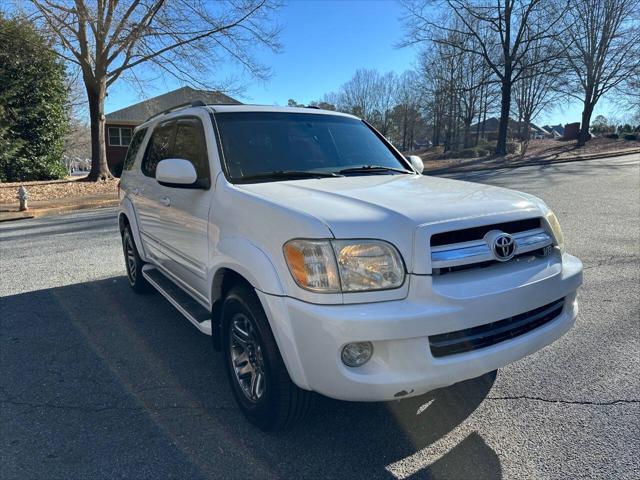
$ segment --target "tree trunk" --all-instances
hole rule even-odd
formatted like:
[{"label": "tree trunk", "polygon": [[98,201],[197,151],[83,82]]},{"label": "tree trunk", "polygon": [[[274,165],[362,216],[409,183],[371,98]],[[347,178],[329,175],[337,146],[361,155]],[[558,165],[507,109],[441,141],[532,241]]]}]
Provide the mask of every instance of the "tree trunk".
[{"label": "tree trunk", "polygon": [[463,144],[464,148],[466,148],[470,147],[471,133],[471,121],[469,118],[465,118],[464,123],[464,128],[463,132],[464,137]]},{"label": "tree trunk", "polygon": [[403,135],[402,139],[403,151],[407,151],[407,121],[408,123],[407,114],[407,108],[405,104],[403,119]]},{"label": "tree trunk", "polygon": [[590,121],[593,109],[592,105],[586,102],[582,114],[582,121],[580,130],[578,138],[577,146],[580,147],[584,146],[589,139],[589,129]]},{"label": "tree trunk", "polygon": [[506,155],[507,151],[506,147],[511,99],[511,83],[510,76],[505,75],[505,76],[502,82],[501,91],[502,98],[501,99],[501,111],[498,134],[496,149],[496,155]]},{"label": "tree trunk", "polygon": [[85,80],[89,107],[91,139],[91,149],[92,153],[91,170],[85,181],[96,181],[114,178],[108,167],[106,156],[104,103],[106,94],[106,81],[102,81],[90,82]]},{"label": "tree trunk", "polygon": [[522,149],[520,153],[522,157],[523,156],[525,155],[527,150],[530,138],[530,125],[531,125],[529,116],[525,115],[524,122],[524,129]]},{"label": "tree trunk", "polygon": [[478,114],[478,118],[476,127],[475,140],[474,146],[477,146],[479,142],[480,136],[480,131],[481,117],[483,108],[484,94],[484,90],[485,86],[483,84],[480,89],[479,107]]}]

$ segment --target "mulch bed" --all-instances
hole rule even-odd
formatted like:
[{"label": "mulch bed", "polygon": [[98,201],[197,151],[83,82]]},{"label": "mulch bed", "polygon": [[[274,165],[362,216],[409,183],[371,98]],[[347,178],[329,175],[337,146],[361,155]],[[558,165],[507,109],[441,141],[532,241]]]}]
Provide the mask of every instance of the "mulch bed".
[{"label": "mulch bed", "polygon": [[80,178],[52,181],[19,182],[5,183],[0,183],[0,203],[6,204],[19,202],[16,198],[18,188],[22,185],[26,188],[29,196],[29,201],[41,201],[74,197],[80,197],[109,194],[117,194],[117,186],[119,179],[115,179],[97,182],[85,182]]}]

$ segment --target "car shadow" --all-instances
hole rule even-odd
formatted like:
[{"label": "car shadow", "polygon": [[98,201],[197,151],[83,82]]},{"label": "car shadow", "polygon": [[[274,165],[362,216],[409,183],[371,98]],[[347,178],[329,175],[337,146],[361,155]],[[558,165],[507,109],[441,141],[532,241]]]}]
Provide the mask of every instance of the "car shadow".
[{"label": "car shadow", "polygon": [[501,465],[497,455],[477,432],[460,427],[486,397],[495,380],[495,372],[417,397],[386,403],[350,403],[319,397],[310,417],[286,433],[263,433],[247,423],[235,406],[223,368],[222,355],[211,350],[210,338],[198,333],[160,294],[134,295],[123,276],[0,298],[0,387],[2,431],[3,475],[20,477],[59,476],[68,478],[112,476],[162,478],[173,476],[195,478],[346,478],[501,478]]}]

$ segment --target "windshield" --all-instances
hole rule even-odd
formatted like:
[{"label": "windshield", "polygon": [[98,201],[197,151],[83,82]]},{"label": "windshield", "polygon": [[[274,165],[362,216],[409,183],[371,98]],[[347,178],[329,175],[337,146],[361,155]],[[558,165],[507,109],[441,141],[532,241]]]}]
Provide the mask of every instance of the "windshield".
[{"label": "windshield", "polygon": [[[228,112],[215,115],[229,180],[240,182],[244,179],[259,179],[263,181],[291,178],[293,172],[301,178],[305,178],[304,173],[339,173],[347,169],[357,169],[361,167],[383,167],[364,169],[357,174],[388,174],[410,172],[408,168],[365,123],[357,119],[332,115],[269,112]],[[319,178],[310,174],[307,178]]]}]

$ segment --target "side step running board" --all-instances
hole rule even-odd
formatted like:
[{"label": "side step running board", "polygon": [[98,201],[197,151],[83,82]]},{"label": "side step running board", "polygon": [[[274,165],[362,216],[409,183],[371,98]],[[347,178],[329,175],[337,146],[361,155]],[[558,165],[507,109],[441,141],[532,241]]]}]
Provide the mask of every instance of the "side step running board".
[{"label": "side step running board", "polygon": [[151,265],[145,265],[142,270],[143,275],[151,285],[155,288],[181,313],[202,332],[208,335],[212,335],[211,318],[211,313],[204,307],[187,293],[169,279],[155,267]]}]

